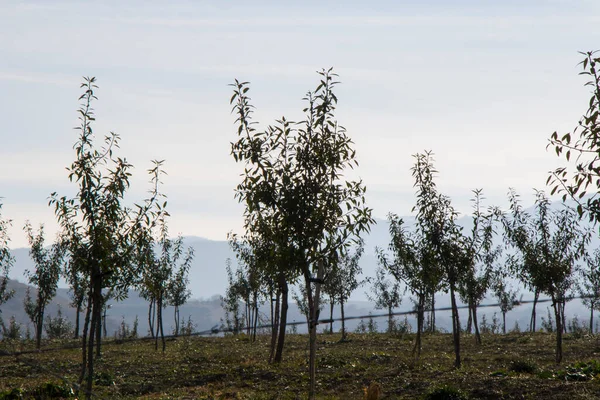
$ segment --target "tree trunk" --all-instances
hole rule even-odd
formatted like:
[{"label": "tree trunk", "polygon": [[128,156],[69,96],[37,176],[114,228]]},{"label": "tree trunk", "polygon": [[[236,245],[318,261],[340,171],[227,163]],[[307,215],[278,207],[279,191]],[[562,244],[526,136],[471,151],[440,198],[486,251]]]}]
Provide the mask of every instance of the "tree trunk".
[{"label": "tree trunk", "polygon": [[246,299],[245,313],[246,329],[246,334],[249,339],[250,339],[250,335],[252,323],[251,318],[251,310],[249,298],[248,296]]},{"label": "tree trunk", "polygon": [[315,284],[314,298],[312,293],[311,281],[308,273],[305,273],[305,282],[307,290],[307,295],[309,306],[310,321],[309,322],[309,397],[308,395],[309,400],[314,400],[316,397],[316,348],[317,330],[319,314],[319,307],[321,284],[323,278],[324,270],[323,262],[321,261],[318,266],[317,281]]},{"label": "tree trunk", "polygon": [[341,314],[342,334],[342,341],[347,339],[346,338],[345,320],[344,303],[344,299],[340,299],[340,308]]},{"label": "tree trunk", "polygon": [[158,337],[160,333],[160,335],[162,346],[162,351],[164,352],[166,348],[166,344],[164,336],[163,323],[162,312],[163,304],[162,298],[162,294],[158,296],[155,304],[156,310],[156,327],[155,346],[155,350],[158,350]]},{"label": "tree trunk", "polygon": [[560,308],[562,306],[553,299],[553,306],[555,315],[556,323],[556,364],[560,364],[562,360],[562,334],[563,336],[562,318]]},{"label": "tree trunk", "polygon": [[[333,297],[330,297],[330,323],[329,334],[333,334],[333,318],[334,302]],[[342,340],[344,337],[343,332],[342,334]]]},{"label": "tree trunk", "polygon": [[482,342],[478,324],[477,311],[477,305],[473,303],[472,313],[471,311],[473,323],[475,333],[476,343],[480,345],[482,344]]},{"label": "tree trunk", "polygon": [[255,296],[254,316],[253,335],[252,342],[256,341],[257,331],[259,315],[258,302],[257,296]]},{"label": "tree trunk", "polygon": [[[101,316],[102,294],[102,276],[97,265],[92,268],[92,277],[96,278],[91,285],[92,287],[92,311],[88,345],[87,366],[86,395],[86,399],[91,400],[94,370],[94,340],[98,333],[99,323]],[[101,348],[97,347],[96,351],[99,352]]]},{"label": "tree trunk", "polygon": [[472,333],[472,303],[473,302],[469,301],[468,306],[468,319],[467,323],[466,332],[470,334]]},{"label": "tree trunk", "polygon": [[38,315],[38,319],[36,322],[36,348],[39,350],[41,347],[41,341],[43,326],[44,308],[40,307],[40,311]]},{"label": "tree trunk", "polygon": [[160,327],[160,331],[162,346],[162,352],[164,353],[166,349],[166,343],[164,335],[163,319],[162,314],[162,298],[161,300],[160,309],[158,309],[158,312],[160,317],[160,321],[159,325]]},{"label": "tree trunk", "polygon": [[180,321],[180,317],[179,306],[177,305],[175,306],[174,307],[174,313],[175,331],[175,337],[178,337],[179,333]]},{"label": "tree trunk", "polygon": [[78,303],[77,306],[76,311],[75,326],[74,335],[74,339],[79,339],[79,331],[80,319],[81,307],[81,303]]},{"label": "tree trunk", "polygon": [[435,293],[432,293],[431,296],[432,301],[431,312],[431,324],[430,330],[431,328],[431,333],[435,333],[436,332],[435,303]]},{"label": "tree trunk", "polygon": [[563,298],[561,302],[560,303],[560,314],[562,317],[563,321],[562,326],[563,324],[563,333],[567,333],[567,321],[565,315],[565,307],[567,303],[567,301],[563,295]]},{"label": "tree trunk", "polygon": [[412,351],[414,358],[419,360],[421,353],[422,342],[421,344],[423,330],[424,320],[424,316],[425,294],[418,294],[417,317],[417,331],[416,335],[415,344]]},{"label": "tree trunk", "polygon": [[393,308],[392,306],[388,306],[388,333],[391,334],[393,333]]},{"label": "tree trunk", "polygon": [[537,288],[534,293],[534,300],[532,308],[532,313],[530,323],[530,332],[535,332],[536,330],[536,307],[539,296],[539,291]]},{"label": "tree trunk", "polygon": [[279,324],[279,334],[276,351],[274,359],[274,363],[280,363],[282,359],[282,355],[285,339],[287,319],[288,305],[288,285],[283,275],[280,280],[281,290],[281,312]]},{"label": "tree trunk", "polygon": [[593,326],[594,308],[594,303],[592,303],[590,309],[590,321],[589,328],[590,334],[593,334]]},{"label": "tree trunk", "polygon": [[96,338],[95,337],[96,343],[96,358],[101,358],[101,349],[102,327],[102,308],[100,308],[99,311],[99,315],[96,321],[96,328],[95,332]]},{"label": "tree trunk", "polygon": [[502,311],[503,321],[503,334],[506,334],[506,311]]},{"label": "tree trunk", "polygon": [[149,326],[149,330],[152,338],[156,337],[155,336],[154,331],[154,310],[155,300],[152,298],[149,303],[148,320]]},{"label": "tree trunk", "polygon": [[[280,306],[281,290],[278,288],[275,300],[275,309],[272,313],[271,321],[272,325],[271,330],[272,328],[271,337],[271,346],[269,358],[269,363],[273,362],[273,359],[277,342],[277,333],[279,322]],[[270,307],[273,308],[273,306]],[[272,300],[271,303],[272,305]]]},{"label": "tree trunk", "polygon": [[84,379],[87,368],[87,341],[88,337],[89,327],[91,320],[92,303],[91,300],[92,296],[91,291],[89,294],[84,323],[82,335],[82,367],[78,383],[81,388]]},{"label": "tree trunk", "polygon": [[455,357],[455,361],[454,365],[456,369],[461,367],[460,348],[460,324],[457,306],[455,295],[454,287],[453,283],[450,283],[450,291],[452,307],[453,336],[454,341]]}]

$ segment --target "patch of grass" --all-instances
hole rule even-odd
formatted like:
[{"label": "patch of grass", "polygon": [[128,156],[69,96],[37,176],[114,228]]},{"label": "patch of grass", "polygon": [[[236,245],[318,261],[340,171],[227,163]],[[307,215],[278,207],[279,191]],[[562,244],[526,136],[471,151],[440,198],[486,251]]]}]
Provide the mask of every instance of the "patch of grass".
[{"label": "patch of grass", "polygon": [[559,370],[556,374],[556,378],[561,380],[570,381],[588,381],[594,379],[600,379],[600,363],[597,359],[585,362],[578,362],[568,366],[563,370]]},{"label": "patch of grass", "polygon": [[[319,335],[317,358],[318,399],[363,399],[363,388],[375,380],[381,387],[383,399],[420,399],[433,394],[433,389],[454,388],[469,399],[523,399],[524,392],[531,398],[574,400],[600,398],[600,388],[595,377],[600,371],[600,362],[589,361],[596,339],[587,336],[564,343],[565,366],[557,366],[554,361],[554,336],[545,334],[511,334],[515,340],[508,340],[502,335],[485,335],[481,346],[465,335],[462,341],[463,367],[457,371],[453,366],[452,338],[450,334],[424,334],[422,357],[416,361],[412,354],[414,334],[407,334],[403,340],[384,334],[352,334],[352,342],[339,342],[340,334]],[[280,365],[268,364],[270,337],[264,335],[252,344],[247,337],[192,337],[169,342],[166,352],[156,351],[151,341],[127,341],[118,345],[111,341],[104,343],[102,360],[97,364],[93,392],[103,398],[136,399],[174,399],[187,398],[210,399],[289,399],[306,398],[308,383],[308,338],[304,335],[288,335],[283,360]],[[81,353],[78,348],[58,351],[34,352],[17,358],[9,356],[0,357],[0,399],[34,398],[34,393],[49,382],[56,382],[56,373],[76,383],[80,372]],[[586,375],[586,380],[566,375],[575,373]],[[52,342],[48,346],[57,347],[62,343]],[[6,345],[0,341],[0,350]]]},{"label": "patch of grass", "polygon": [[425,400],[466,400],[468,399],[467,395],[460,390],[455,387],[446,385],[433,389],[429,392],[422,398]]},{"label": "patch of grass", "polygon": [[533,374],[538,370],[537,366],[534,362],[530,360],[519,359],[517,360],[512,360],[509,366],[509,370],[516,373],[520,373]]}]

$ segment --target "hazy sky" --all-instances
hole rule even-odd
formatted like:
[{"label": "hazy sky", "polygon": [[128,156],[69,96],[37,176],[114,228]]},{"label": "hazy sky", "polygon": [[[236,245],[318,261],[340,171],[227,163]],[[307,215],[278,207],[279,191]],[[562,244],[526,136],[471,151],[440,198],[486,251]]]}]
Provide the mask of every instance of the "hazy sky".
[{"label": "hazy sky", "polygon": [[317,85],[317,69],[333,66],[340,77],[338,119],[354,139],[360,164],[357,173],[368,186],[368,201],[380,218],[390,211],[408,215],[414,200],[411,174],[412,154],[428,149],[436,153],[439,189],[452,196],[457,209],[469,213],[471,190],[482,187],[490,203],[504,205],[508,187],[515,187],[529,202],[533,187],[544,188],[547,172],[561,161],[544,148],[552,131],[569,132],[585,110],[589,94],[577,63],[582,59],[578,52],[600,48],[600,3],[596,1],[342,1],[338,2],[230,1],[133,1],[93,2],[0,0],[0,196],[4,204],[3,216],[12,219],[12,247],[27,245],[21,229],[26,219],[45,223],[49,232],[55,230],[54,213],[46,204],[49,193],[72,194],[75,190],[64,169],[74,158],[80,76],[96,76],[99,84],[95,131],[100,137],[112,130],[123,136],[118,153],[136,166],[129,202],[144,198],[150,159],[165,159],[164,190],[169,198],[171,232],[223,240],[227,231],[241,229],[243,208],[232,198],[242,167],[234,163],[229,153],[236,132],[228,103],[234,78],[250,81],[256,119],[264,126],[282,115],[293,121],[302,118],[303,95]]}]

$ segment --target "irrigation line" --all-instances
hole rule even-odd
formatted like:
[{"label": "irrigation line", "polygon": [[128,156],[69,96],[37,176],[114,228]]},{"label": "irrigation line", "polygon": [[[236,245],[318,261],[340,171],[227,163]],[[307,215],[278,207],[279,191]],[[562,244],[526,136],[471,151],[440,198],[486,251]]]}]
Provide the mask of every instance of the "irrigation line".
[{"label": "irrigation line", "polygon": [[[38,350],[25,350],[17,352],[10,352],[0,349],[0,358],[6,356],[17,356],[28,354],[32,354],[65,350],[70,349],[81,349],[81,344],[71,344],[63,346],[46,348]],[[228,328],[219,328],[216,326],[210,329],[191,333],[187,335],[164,335],[165,340],[179,338],[189,336],[208,336],[217,335],[221,333],[232,333],[236,330]],[[372,318],[382,318],[391,316],[403,316],[417,314],[418,310],[412,310],[388,313],[384,313],[355,316],[345,316],[344,321]],[[134,342],[153,341],[161,339],[149,336],[144,337],[119,339],[119,340],[102,341],[102,346],[106,346]],[[551,298],[531,300],[518,300],[513,303],[514,308],[524,304],[553,302]],[[328,319],[320,319],[317,324],[328,324],[332,322],[337,322],[342,320],[342,318],[332,318]],[[287,322],[285,326],[294,326],[307,325],[307,320],[301,321]],[[479,304],[477,308],[501,307],[500,303]],[[593,298],[593,296],[572,296],[565,299],[567,301],[578,299]],[[274,327],[270,324],[257,325],[257,329],[269,329]],[[451,311],[453,307],[439,307],[434,311]],[[467,309],[468,305],[457,306],[457,309]],[[426,308],[423,312],[430,312],[432,309]],[[247,327],[239,330],[241,332],[247,330]]]}]

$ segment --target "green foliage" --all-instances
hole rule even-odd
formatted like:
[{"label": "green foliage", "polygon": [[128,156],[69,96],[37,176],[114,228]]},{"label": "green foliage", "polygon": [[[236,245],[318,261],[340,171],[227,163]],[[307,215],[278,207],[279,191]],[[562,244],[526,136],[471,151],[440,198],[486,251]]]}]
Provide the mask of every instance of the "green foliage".
[{"label": "green foliage", "polygon": [[[245,205],[244,224],[247,240],[262,243],[270,257],[264,268],[273,273],[265,275],[281,277],[280,289],[286,294],[288,283],[302,277],[306,290],[309,315],[309,369],[310,383],[309,398],[314,398],[316,385],[316,336],[321,284],[341,255],[345,254],[350,246],[360,240],[361,234],[368,232],[374,220],[365,200],[366,186],[359,180],[354,181],[344,178],[347,171],[358,165],[352,141],[343,127],[339,125],[334,116],[338,99],[334,93],[337,77],[330,69],[319,72],[320,81],[315,90],[306,94],[305,119],[297,124],[282,118],[262,132],[256,131],[251,116],[253,109],[250,103],[248,82],[235,81],[233,95],[230,101],[237,116],[238,140],[232,143],[231,152],[236,162],[244,163],[243,181],[236,188],[236,198]],[[283,337],[281,335],[275,360],[279,360]],[[285,326],[282,315],[282,333]]]},{"label": "green foliage", "polygon": [[226,290],[225,296],[221,296],[221,306],[225,312],[225,318],[221,320],[221,328],[236,335],[242,332],[245,326],[245,318],[240,309],[240,300],[245,299],[244,295],[248,292],[244,289],[247,287],[246,281],[247,282],[244,270],[240,267],[234,272],[231,268],[231,259],[226,259],[226,268],[228,279],[228,286]]},{"label": "green foliage", "polygon": [[[142,297],[149,301],[149,325],[151,330],[156,329],[151,335],[155,338],[155,349],[158,349],[158,340],[159,334],[162,342],[162,350],[165,351],[166,343],[164,338],[163,309],[168,305],[174,306],[175,329],[175,335],[178,336],[179,320],[179,309],[190,297],[191,293],[188,288],[189,282],[188,275],[194,255],[192,246],[184,250],[182,235],[173,241],[170,237],[166,219],[169,215],[163,206],[157,216],[156,227],[152,221],[147,221],[144,227],[140,229],[141,237],[137,248],[138,252],[139,277],[136,283]],[[152,324],[156,320],[156,327]]]},{"label": "green foliage", "polygon": [[518,373],[534,374],[538,369],[537,365],[531,360],[521,359],[513,360],[509,365],[508,370],[513,372]]},{"label": "green foliage", "polygon": [[[141,206],[127,207],[122,204],[129,185],[132,166],[125,159],[114,155],[120,140],[119,135],[111,132],[100,146],[96,144],[92,126],[95,120],[92,103],[97,99],[95,92],[97,88],[96,78],[84,78],[81,88],[85,91],[80,97],[78,138],[74,146],[75,159],[67,169],[69,180],[78,186],[74,197],[60,196],[56,193],[51,194],[49,203],[54,206],[55,213],[62,230],[61,235],[67,244],[68,255],[71,259],[70,265],[71,275],[79,273],[89,291],[88,309],[91,317],[82,342],[82,370],[79,383],[87,376],[86,391],[91,392],[93,375],[95,334],[100,328],[106,290],[117,297],[126,296],[138,273],[135,262],[139,247],[145,243],[145,226],[152,226],[157,216],[163,214],[162,210],[166,203],[157,201],[163,197],[158,190],[162,173],[162,161],[154,161],[154,167],[149,170],[151,188],[149,196]],[[100,356],[100,345],[96,343],[96,353]]]},{"label": "green foliage", "polygon": [[25,390],[24,390],[20,388],[15,388],[1,392],[0,393],[0,400],[19,400],[24,399],[26,394]]},{"label": "green foliage", "polygon": [[583,326],[579,319],[577,315],[576,315],[571,318],[571,319],[567,321],[567,331],[571,334],[571,338],[580,338],[587,334],[588,332],[587,328]]},{"label": "green foliage", "polygon": [[[579,74],[589,79],[584,85],[591,88],[592,95],[588,103],[588,108],[579,121],[578,125],[572,132],[564,134],[561,138],[556,131],[552,135],[546,148],[553,148],[557,156],[564,156],[567,163],[574,162],[575,166],[571,171],[566,167],[560,167],[551,172],[546,183],[552,187],[551,194],[562,193],[563,201],[570,198],[577,202],[577,213],[582,217],[585,213],[590,221],[600,222],[600,201],[598,197],[600,185],[600,132],[600,74],[598,67],[600,60],[595,51],[590,51],[581,54],[585,57],[580,64],[583,70]],[[590,195],[582,202],[588,191]]]},{"label": "green foliage", "polygon": [[190,336],[195,332],[197,328],[197,324],[195,324],[192,320],[190,315],[187,320],[182,320],[181,325],[179,331],[181,335],[186,336]]},{"label": "green foliage", "polygon": [[396,308],[401,304],[402,298],[400,291],[400,285],[398,281],[392,282],[388,277],[387,269],[380,266],[378,266],[376,270],[376,275],[375,279],[369,279],[372,285],[371,288],[371,294],[367,293],[367,296],[370,301],[375,303],[375,308],[387,310],[389,314],[388,319],[388,326],[387,330],[391,333],[393,326],[393,317],[391,314],[394,308]]},{"label": "green foliage", "polygon": [[11,224],[11,220],[2,219],[2,204],[0,201],[0,306],[10,299],[14,295],[14,291],[7,289],[9,272],[14,262],[14,259],[11,254],[9,245],[10,241],[7,230]]},{"label": "green foliage", "polygon": [[425,400],[467,400],[468,398],[466,394],[457,388],[448,384],[443,386],[431,389],[423,398]]},{"label": "green foliage", "polygon": [[541,323],[542,329],[549,333],[555,332],[556,331],[552,314],[549,307],[548,309],[547,307],[547,317],[542,316]]},{"label": "green foliage", "polygon": [[31,320],[35,326],[36,330],[36,344],[39,349],[41,345],[41,338],[43,329],[45,308],[56,294],[62,266],[65,250],[65,244],[61,238],[54,242],[50,248],[45,247],[44,228],[42,224],[36,234],[28,220],[24,228],[27,235],[30,246],[29,254],[35,265],[35,271],[26,271],[29,284],[35,288],[36,292],[35,299],[32,299],[31,294],[30,287],[28,286],[24,302],[25,310]]},{"label": "green foliage", "polygon": [[66,339],[72,336],[73,332],[73,325],[68,318],[64,317],[62,313],[62,309],[59,305],[56,317],[47,316],[44,324],[44,328],[49,339]]},{"label": "green foliage", "polygon": [[599,378],[600,376],[600,361],[596,360],[593,360],[585,362],[577,362],[566,367],[563,370],[559,370],[556,374],[556,378],[561,380],[570,381],[586,381]]},{"label": "green foliage", "polygon": [[32,396],[37,399],[62,399],[74,397],[75,394],[73,389],[70,386],[49,382],[40,386],[33,391]]},{"label": "green foliage", "polygon": [[5,325],[2,319],[0,319],[1,328],[2,328],[3,339],[14,340],[20,340],[22,336],[22,324],[18,323],[13,315],[9,320],[8,326]]},{"label": "green foliage", "polygon": [[539,293],[545,293],[552,299],[556,328],[556,360],[558,364],[562,359],[562,337],[564,313],[564,306],[568,291],[573,282],[576,262],[583,257],[585,247],[590,237],[590,232],[580,226],[578,216],[574,210],[566,206],[558,210],[550,209],[550,201],[543,191],[536,191],[535,210],[533,216],[523,210],[518,196],[512,188],[509,195],[511,218],[503,217],[506,238],[516,251],[508,260],[510,271],[520,277],[526,287],[535,292],[536,299]]},{"label": "green foliage", "polygon": [[378,332],[378,328],[377,323],[370,313],[369,316],[366,329],[367,333],[372,334],[376,333]]},{"label": "green foliage", "polygon": [[99,386],[114,386],[115,384],[115,378],[113,374],[113,373],[106,371],[101,371],[103,372],[99,372],[94,375],[94,383]]}]

